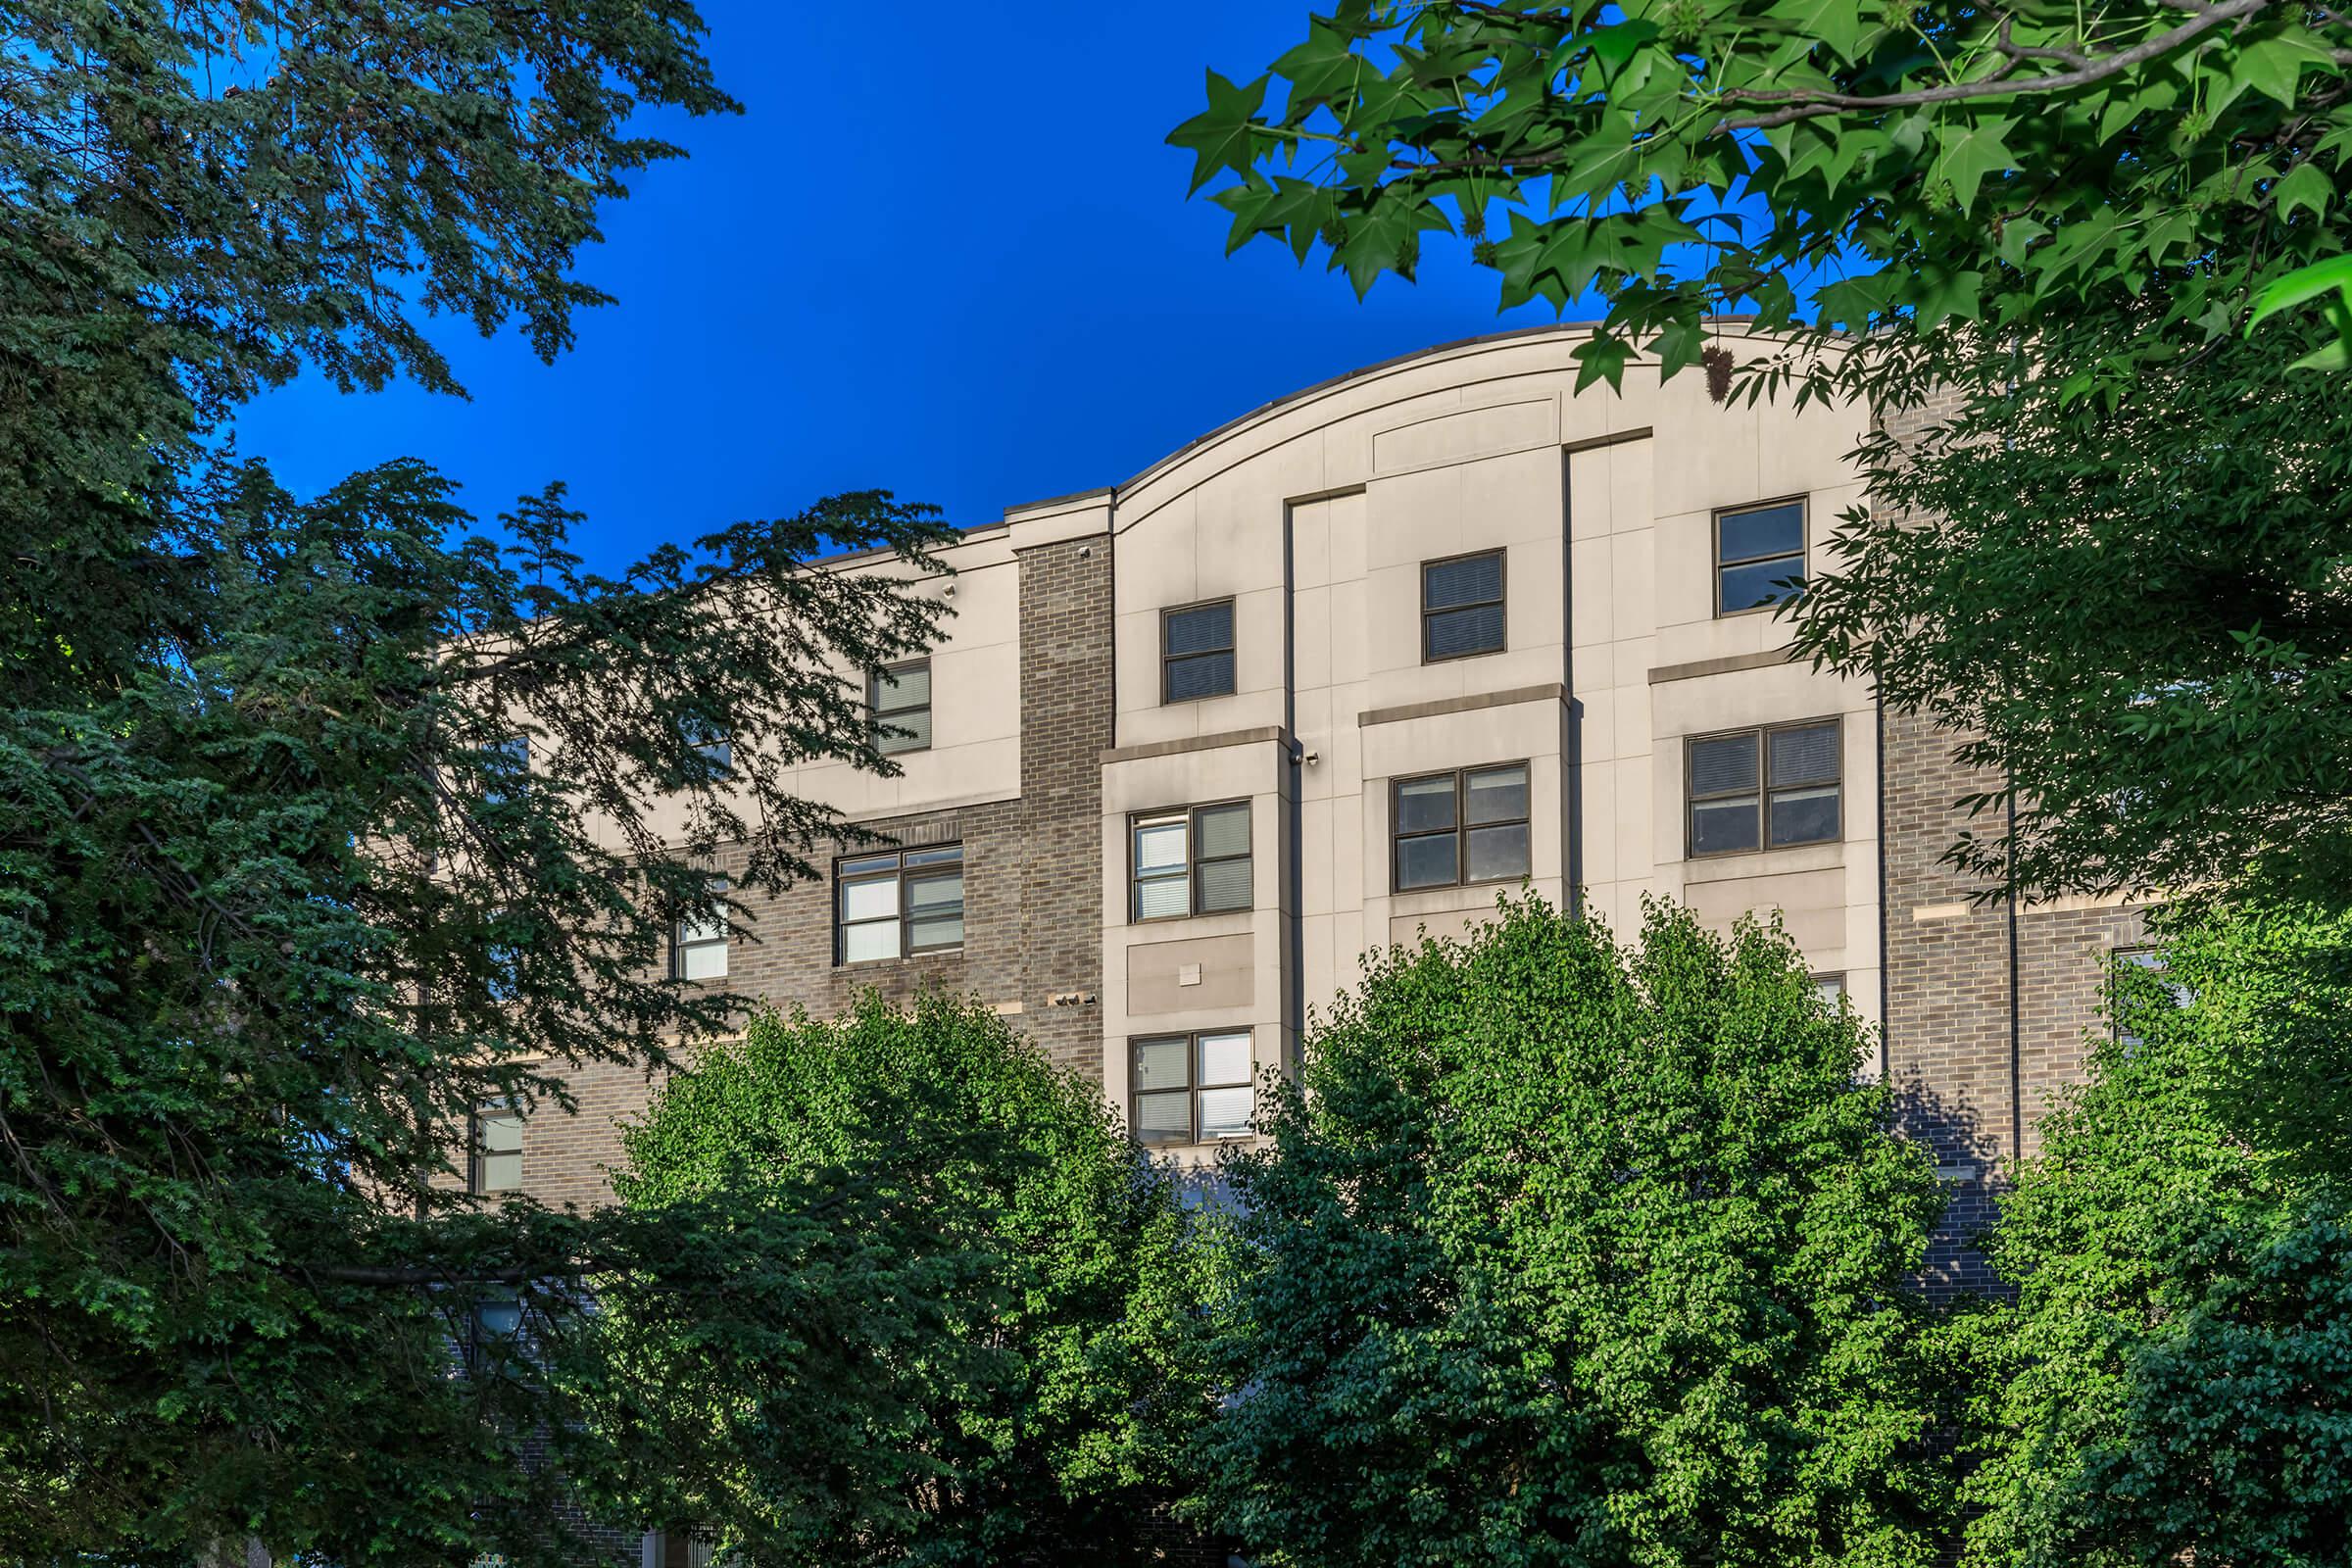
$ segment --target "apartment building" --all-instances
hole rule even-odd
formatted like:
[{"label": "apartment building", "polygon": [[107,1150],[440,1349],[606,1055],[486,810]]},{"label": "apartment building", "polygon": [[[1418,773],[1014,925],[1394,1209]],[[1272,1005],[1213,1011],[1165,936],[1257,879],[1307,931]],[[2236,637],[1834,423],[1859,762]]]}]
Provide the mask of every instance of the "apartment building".
[{"label": "apartment building", "polygon": [[[1774,602],[1805,575],[1833,568],[1821,546],[1839,513],[1865,499],[1849,462],[1867,411],[1714,405],[1699,378],[1630,368],[1622,393],[1573,391],[1581,328],[1559,326],[1446,345],[1301,391],[1218,427],[1118,486],[1014,507],[954,545],[947,639],[925,660],[863,674],[902,776],[811,765],[793,784],[891,837],[892,849],[843,848],[824,881],[747,906],[748,936],[687,926],[676,935],[677,972],[824,1014],[868,986],[899,996],[932,985],[977,996],[1100,1085],[1141,1140],[1186,1158],[1250,1132],[1257,1070],[1295,1064],[1302,1025],[1381,944],[1463,931],[1522,883],[1632,932],[1644,894],[1679,899],[1723,927],[1748,910],[1777,910],[1824,989],[1839,989],[1883,1035],[1878,1070],[1898,1082],[1960,1202],[1937,1281],[1968,1283],[1964,1236],[1997,1161],[2030,1146],[2041,1097],[2079,1070],[2082,1030],[2096,1025],[2112,954],[2139,940],[2138,912],[2113,902],[2014,908],[1941,865],[1970,780],[1952,763],[1950,738],[1879,709],[1869,686],[1790,662]],[[643,1073],[602,1068],[578,1081],[579,1115],[499,1123],[479,1180],[560,1201],[597,1201],[622,1118],[648,1096]],[[1727,324],[1722,343],[1736,355],[1760,348]]]}]

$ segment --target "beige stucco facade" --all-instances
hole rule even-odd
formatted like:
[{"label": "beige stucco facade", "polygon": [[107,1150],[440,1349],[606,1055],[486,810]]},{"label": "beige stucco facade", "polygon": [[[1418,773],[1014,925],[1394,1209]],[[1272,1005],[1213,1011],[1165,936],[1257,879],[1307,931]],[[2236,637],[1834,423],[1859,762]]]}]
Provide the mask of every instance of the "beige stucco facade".
[{"label": "beige stucco facade", "polygon": [[[1788,629],[1770,612],[1715,613],[1714,520],[1725,508],[1801,499],[1811,546],[1860,492],[1846,457],[1865,427],[1857,411],[1709,402],[1698,375],[1661,383],[1652,365],[1631,366],[1622,388],[1576,391],[1576,327],[1478,339],[1347,376],[1234,420],[1117,487],[1014,509],[943,552],[955,573],[912,585],[952,611],[931,662],[931,740],[885,778],[830,761],[790,772],[784,787],[872,824],[967,812],[1022,797],[1025,674],[1055,667],[1024,645],[1022,558],[1055,551],[1106,568],[1110,703],[1091,757],[1100,815],[1100,965],[1051,994],[1100,1020],[1100,1080],[1114,1105],[1129,1106],[1129,1042],[1152,1034],[1249,1030],[1260,1066],[1290,1066],[1304,1017],[1353,982],[1367,948],[1458,932],[1492,912],[1502,883],[1400,891],[1392,885],[1393,786],[1397,779],[1499,763],[1526,766],[1528,885],[1558,906],[1580,904],[1630,933],[1645,894],[1681,899],[1723,927],[1749,910],[1777,910],[1817,973],[1839,976],[1866,1019],[1880,1012],[1875,716],[1867,689],[1777,659]],[[1734,727],[1841,718],[1841,836],[1836,841],[1703,859],[1685,853],[1684,740]],[[1132,919],[1130,826],[1141,815],[1233,801],[1250,803],[1251,906],[1176,919]],[[1503,646],[1477,656],[1425,662],[1420,635],[1424,563],[1487,551],[1502,552]],[[1172,608],[1231,601],[1235,671],[1230,694],[1171,703],[1161,681],[1162,617]],[[815,569],[906,573],[885,558],[829,562]],[[1010,1014],[1035,999],[984,997]]]},{"label": "beige stucco facade", "polygon": [[[1634,366],[1621,392],[1574,392],[1576,331],[1483,339],[1351,376],[1239,419],[1115,490],[1052,507],[1059,527],[1093,526],[1114,552],[1115,740],[1102,759],[1104,1091],[1127,1102],[1127,1039],[1159,1031],[1250,1026],[1263,1064],[1285,1062],[1300,1017],[1351,983],[1367,947],[1455,932],[1494,908],[1494,883],[1398,893],[1390,884],[1393,781],[1443,770],[1522,761],[1528,768],[1530,885],[1556,904],[1582,898],[1622,931],[1636,926],[1644,893],[1686,900],[1719,925],[1748,910],[1777,909],[1817,972],[1839,975],[1866,1018],[1879,1013],[1875,716],[1867,688],[1774,659],[1788,632],[1769,612],[1715,614],[1713,521],[1721,509],[1801,497],[1814,538],[1860,494],[1847,457],[1865,428],[1857,412],[1710,403],[1696,375],[1660,385],[1653,367]],[[1738,727],[1831,716],[1844,722],[1840,840],[1699,860],[1685,854],[1684,738]],[[1126,837],[1130,816],[1176,805],[1249,799],[1261,861],[1253,908],[1179,921],[1130,921]],[[1425,663],[1419,634],[1422,564],[1489,549],[1504,552],[1504,646],[1495,653]],[[1232,696],[1163,702],[1159,635],[1167,608],[1232,600],[1236,671]],[[1015,510],[1015,529],[1046,514]]]}]

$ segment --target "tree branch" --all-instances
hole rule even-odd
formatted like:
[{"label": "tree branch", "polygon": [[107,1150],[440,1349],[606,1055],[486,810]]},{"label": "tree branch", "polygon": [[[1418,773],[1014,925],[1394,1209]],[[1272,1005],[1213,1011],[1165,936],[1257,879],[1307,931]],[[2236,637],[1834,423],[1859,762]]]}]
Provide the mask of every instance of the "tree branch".
[{"label": "tree branch", "polygon": [[[2095,83],[2155,59],[2213,29],[2271,8],[2276,0],[2220,0],[2216,4],[2193,7],[2193,20],[2132,47],[2092,60],[2076,70],[2024,79],[2011,79],[2005,72],[1984,81],[1948,83],[1910,92],[1874,95],[1820,93],[1805,89],[1728,88],[1720,94],[1722,101],[1752,104],[1780,103],[1788,106],[1771,113],[1724,120],[1717,127],[1718,132],[1770,128],[1798,121],[1856,111],[1873,112],[1941,103],[2064,92]],[[2028,55],[2043,57],[2024,46],[2008,45],[2012,63]],[[2005,18],[2001,28],[2005,39],[2009,21]]]}]

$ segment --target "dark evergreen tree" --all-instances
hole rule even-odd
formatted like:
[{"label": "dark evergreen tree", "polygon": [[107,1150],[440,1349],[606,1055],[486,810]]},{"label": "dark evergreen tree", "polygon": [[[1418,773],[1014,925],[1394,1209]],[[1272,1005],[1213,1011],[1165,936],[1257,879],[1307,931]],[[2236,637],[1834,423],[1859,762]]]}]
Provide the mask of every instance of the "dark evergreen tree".
[{"label": "dark evergreen tree", "polygon": [[[554,1559],[550,1473],[516,1463],[535,1434],[567,1432],[547,1382],[473,1332],[477,1306],[517,1302],[526,1342],[556,1348],[578,1323],[579,1277],[661,1242],[619,1222],[478,1207],[462,1191],[469,1117],[485,1103],[558,1114],[565,1072],[584,1061],[662,1061],[665,1043],[730,1020],[735,1003],[666,978],[666,934],[710,898],[694,859],[720,839],[749,846],[740,883],[777,889],[832,816],[784,791],[788,768],[816,757],[879,767],[851,671],[927,646],[941,609],[894,578],[796,570],[826,548],[889,547],[918,572],[942,531],[924,509],[858,494],[661,551],[615,578],[582,570],[558,489],[525,501],[485,540],[428,466],[404,461],[297,498],[227,444],[239,400],[303,368],[359,387],[401,373],[451,389],[419,312],[521,330],[543,356],[568,343],[572,311],[600,301],[570,268],[625,175],[676,151],[630,129],[642,107],[722,112],[692,9],[673,0],[584,0],[561,6],[53,0],[10,7],[0,77],[0,1556],[28,1563],[221,1561],[261,1548],[338,1563]],[[650,830],[657,804],[688,825],[667,843]],[[451,1377],[452,1346],[476,1346],[471,1378]]]}]

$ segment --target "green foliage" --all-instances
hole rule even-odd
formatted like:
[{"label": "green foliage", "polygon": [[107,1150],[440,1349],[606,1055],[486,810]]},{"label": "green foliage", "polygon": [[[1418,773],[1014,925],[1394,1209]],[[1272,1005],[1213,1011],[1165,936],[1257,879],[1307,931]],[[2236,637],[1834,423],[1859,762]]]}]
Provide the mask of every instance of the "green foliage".
[{"label": "green foliage", "polygon": [[[1197,1267],[1170,1174],[1140,1155],[1090,1081],[1056,1067],[979,1004],[927,997],[903,1014],[870,994],[840,1021],[758,1017],[741,1043],[712,1049],[671,1079],[629,1146],[616,1185],[638,1223],[688,1236],[726,1235],[723,1246],[600,1281],[603,1340],[589,1365],[591,1422],[620,1452],[661,1451],[674,1469],[624,1502],[639,1517],[704,1521],[747,1563],[966,1564],[1148,1561],[1173,1484],[1176,1446],[1207,1407],[1182,1357]],[[735,1235],[789,1222],[799,1230],[748,1256]]]},{"label": "green foliage", "polygon": [[[2247,329],[2250,333],[2273,315],[2318,299],[2334,337],[2318,349],[2291,364],[2289,369],[2352,369],[2352,254],[2344,254],[2301,268],[2271,282],[2258,297]],[[2316,212],[2321,209],[2320,193],[2310,188],[2315,181],[2303,180],[2304,189],[2291,191],[2283,181],[2279,193],[2281,211],[2291,214],[2295,202],[2304,201]]]},{"label": "green foliage", "polygon": [[2172,917],[2163,970],[2119,970],[2119,1014],[2129,1034],[2095,1052],[2089,1080],[2042,1121],[2043,1151],[2022,1166],[1986,1247],[1996,1267],[2020,1286],[2015,1303],[1987,1308],[1962,1325],[1978,1358],[1978,1465],[1968,1481],[1970,1560],[1983,1564],[2105,1568],[2194,1560],[2265,1568],[2341,1560],[2352,1540],[2352,1225],[2341,1187],[2319,1168],[2340,1160],[2344,1092],[2339,1078],[2314,1115],[2334,1114],[2322,1159],[2292,1139],[2272,1145],[2238,1118],[2243,1078],[2317,1038],[2315,1017],[2282,990],[2324,954],[2331,977],[2307,1002],[2342,1017],[2346,931],[2343,919],[2277,905],[2253,909],[2207,907]]},{"label": "green foliage", "polygon": [[1366,283],[1383,271],[1413,274],[1421,227],[1459,231],[1502,280],[1502,301],[1603,299],[1608,318],[1578,354],[1581,383],[1618,379],[1639,344],[1668,374],[1696,362],[1709,310],[1747,309],[1782,346],[1737,367],[1740,392],[1861,393],[1906,425],[1928,396],[1957,393],[1957,414],[1924,442],[1874,433],[1860,453],[1873,503],[1829,544],[1846,575],[1821,577],[1795,612],[1799,652],[1952,727],[1998,781],[1954,858],[1998,884],[2048,894],[2238,880],[2251,858],[2342,870],[2340,546],[2335,536],[2352,411],[2339,377],[2281,376],[2283,365],[2331,366],[2345,342],[2342,257],[2352,246],[2352,24],[2343,12],[2251,0],[2016,0],[1994,7],[1860,0],[1582,1],[1348,0],[1248,87],[1224,90],[1173,135],[1233,216],[1232,244],[1267,234]]},{"label": "green foliage", "polygon": [[1270,1148],[1231,1165],[1237,1202],[1214,1346],[1232,1400],[1199,1445],[1202,1515],[1235,1532],[1259,1561],[1302,1565],[1931,1563],[1944,1483],[1922,1442],[1940,1396],[1923,1346],[1926,1304],[1908,1285],[1943,1204],[1927,1152],[1892,1134],[1888,1091],[1854,1081],[1868,1045],[1851,1009],[1825,1007],[1786,939],[1746,924],[1727,946],[1678,906],[1652,906],[1637,949],[1530,899],[1469,941],[1392,950],[1310,1034],[1302,1083],[1264,1091]]},{"label": "green foliage", "polygon": [[[694,858],[723,838],[751,846],[743,882],[780,888],[836,821],[784,792],[794,766],[821,757],[890,770],[868,744],[857,689],[827,672],[927,647],[942,612],[895,580],[795,570],[836,546],[896,548],[918,570],[943,532],[928,511],[863,493],[659,552],[616,579],[582,571],[558,488],[520,503],[491,543],[423,465],[397,462],[298,499],[227,442],[236,401],[305,363],[354,386],[403,371],[448,385],[417,318],[446,310],[486,331],[514,318],[543,354],[566,343],[571,311],[598,299],[569,270],[623,175],[671,151],[627,129],[640,106],[718,111],[692,10],[671,0],[585,0],[560,7],[57,1],[14,7],[0,109],[0,1554],[26,1563],[241,1561],[246,1544],[339,1564],[563,1557],[549,1472],[524,1462],[559,1412],[527,1357],[487,1341],[467,1379],[450,1375],[479,1307],[519,1300],[529,1342],[558,1347],[580,1322],[579,1277],[680,1243],[518,1204],[484,1213],[459,1190],[469,1114],[486,1102],[559,1112],[564,1075],[585,1061],[662,1060],[664,1042],[727,1025],[739,1001],[665,978],[666,934],[707,893]],[[694,743],[713,731],[733,741],[734,775],[718,777]],[[658,844],[657,809],[688,824]]]},{"label": "green foliage", "polygon": [[2300,1185],[2340,1178],[2352,1168],[2352,1075],[2345,1072],[2345,1019],[2352,1016],[2352,912],[2339,905],[2278,895],[2244,899],[2192,901],[2160,918],[2168,978],[2195,998],[2196,1006],[2185,1016],[2174,1012],[2176,993],[2138,975],[2133,1029],[2175,1034],[2187,1032],[2205,1048],[2195,1061],[2198,1092],[2236,1142],[2264,1152],[2269,1162]]},{"label": "green foliage", "polygon": [[[1709,310],[1740,305],[1774,329],[1803,322],[1799,351],[1893,324],[1976,323],[1997,335],[2085,304],[2129,300],[2159,279],[2163,299],[2131,350],[2134,364],[2230,329],[2271,280],[2345,250],[2352,193],[2351,24],[2340,12],[2256,0],[2013,0],[1998,7],[1887,0],[1575,1],[1346,0],[1256,79],[1237,88],[1211,73],[1207,107],[1168,138],[1196,155],[1195,188],[1221,176],[1235,246],[1267,234],[1304,258],[1319,244],[1361,292],[1384,271],[1412,277],[1424,229],[1458,232],[1477,242],[1473,259],[1500,273],[1503,305],[1541,298],[1560,307],[1595,291],[1609,308],[1584,378],[1616,380],[1629,345],[1690,334]],[[1860,377],[1879,387],[1902,371],[1872,354],[1784,361],[1809,391]]]},{"label": "green foliage", "polygon": [[2099,390],[2100,365],[2128,351],[2136,323],[2096,315],[2047,323],[2032,355],[1979,340],[1938,349],[1939,375],[1974,392],[1946,423],[1919,435],[1894,427],[1867,435],[1857,457],[1874,500],[1837,526],[1793,627],[1798,652],[1869,679],[1892,706],[1924,711],[1967,741],[1961,755],[1990,769],[1984,809],[1957,856],[1972,871],[2046,894],[2238,882],[2261,856],[2272,873],[2352,886],[2345,781],[2352,773],[2352,596],[2346,592],[2344,512],[2352,500],[2352,384],[2337,376],[2279,376],[2275,348],[2230,337],[2180,363],[2145,368],[2130,385]]}]

